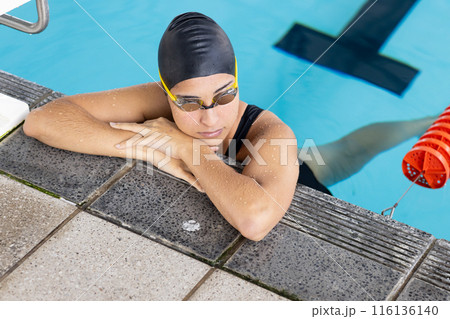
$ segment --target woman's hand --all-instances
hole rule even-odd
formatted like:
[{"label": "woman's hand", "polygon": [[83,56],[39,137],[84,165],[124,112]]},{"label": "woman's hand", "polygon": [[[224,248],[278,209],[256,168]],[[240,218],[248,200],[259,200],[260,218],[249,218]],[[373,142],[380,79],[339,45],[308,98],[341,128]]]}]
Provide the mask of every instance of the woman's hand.
[{"label": "woman's hand", "polygon": [[115,145],[119,149],[137,149],[142,148],[145,150],[150,148],[162,152],[171,157],[177,159],[181,159],[184,147],[192,143],[192,138],[178,129],[175,123],[163,118],[159,118],[154,120],[148,120],[141,124],[137,123],[109,123],[113,128],[131,131],[138,134],[132,138]]},{"label": "woman's hand", "polygon": [[135,136],[116,145],[116,148],[127,150],[127,157],[139,159],[148,162],[162,170],[170,174],[186,181],[201,192],[205,192],[198,181],[185,164],[180,158],[183,143],[188,143],[192,139],[178,129],[175,124],[161,117],[160,119],[147,121],[142,124],[134,123],[110,123],[113,128],[131,131],[137,133]]}]

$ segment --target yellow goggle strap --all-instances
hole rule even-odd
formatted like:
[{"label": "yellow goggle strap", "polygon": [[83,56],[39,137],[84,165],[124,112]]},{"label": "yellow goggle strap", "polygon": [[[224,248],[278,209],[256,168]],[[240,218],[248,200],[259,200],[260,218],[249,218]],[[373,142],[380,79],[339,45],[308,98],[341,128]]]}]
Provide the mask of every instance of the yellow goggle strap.
[{"label": "yellow goggle strap", "polygon": [[238,75],[237,60],[235,56],[235,82],[233,86],[235,88],[239,87],[238,86]]},{"label": "yellow goggle strap", "polygon": [[164,82],[162,78],[159,70],[158,69],[160,79],[165,91],[166,91],[166,92],[172,100],[172,101],[176,101],[177,99],[170,91]]}]

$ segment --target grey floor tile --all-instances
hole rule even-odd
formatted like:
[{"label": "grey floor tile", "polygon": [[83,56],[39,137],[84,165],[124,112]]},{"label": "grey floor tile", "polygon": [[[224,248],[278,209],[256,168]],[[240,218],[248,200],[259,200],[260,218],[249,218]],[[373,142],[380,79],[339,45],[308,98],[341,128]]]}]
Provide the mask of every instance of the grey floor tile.
[{"label": "grey floor tile", "polygon": [[81,212],[50,239],[4,280],[0,287],[0,300],[168,300],[182,300],[186,295],[208,271],[210,267],[194,259],[89,214]]},{"label": "grey floor tile", "polygon": [[0,277],[23,257],[76,209],[74,206],[10,179],[0,174]]},{"label": "grey floor tile", "polygon": [[283,220],[283,222],[298,230],[314,236],[385,265],[405,272],[409,271],[420,259],[425,252],[432,244],[434,237],[430,234],[424,232],[402,223],[338,199],[302,186],[298,186],[291,205]]},{"label": "grey floor tile", "polygon": [[60,150],[46,145],[32,138],[26,136],[23,132],[22,126],[0,143],[0,170],[24,180],[61,196],[75,203],[81,203],[95,190],[105,182],[113,175],[126,165],[126,161],[123,159],[89,155]]},{"label": "grey floor tile", "polygon": [[0,70],[0,92],[25,102],[32,108],[36,103],[40,101],[43,96],[50,94],[52,90],[37,84]]},{"label": "grey floor tile", "polygon": [[152,174],[147,173],[143,167],[140,171],[137,166],[127,174],[90,207],[91,210],[113,221],[131,229],[146,236],[160,240],[189,254],[194,254],[199,257],[214,261],[226,250],[228,246],[238,238],[239,234],[220,214],[205,194],[199,192],[193,187],[172,178],[155,170]]},{"label": "grey floor tile", "polygon": [[405,288],[399,296],[398,300],[450,300],[450,242],[441,239],[436,241],[435,245],[432,248],[413,276],[412,280],[407,284]]},{"label": "grey floor tile", "polygon": [[289,297],[304,300],[383,300],[402,276],[401,272],[386,266],[342,248],[306,234],[283,224],[278,224],[266,238],[259,242],[246,242],[231,258],[224,266],[235,272],[274,288]]},{"label": "grey floor tile", "polygon": [[216,269],[212,274],[199,288],[191,297],[189,300],[194,301],[287,301],[289,300],[274,293],[249,282],[239,278],[221,270]]},{"label": "grey floor tile", "polygon": [[417,278],[413,278],[406,286],[405,288],[399,296],[397,300],[404,301],[450,301],[450,291],[442,289],[434,285]]}]

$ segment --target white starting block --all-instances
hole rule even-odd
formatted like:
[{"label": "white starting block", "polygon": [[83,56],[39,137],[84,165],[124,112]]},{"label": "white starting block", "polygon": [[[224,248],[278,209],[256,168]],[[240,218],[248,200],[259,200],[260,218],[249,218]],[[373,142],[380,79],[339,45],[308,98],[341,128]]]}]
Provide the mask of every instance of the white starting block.
[{"label": "white starting block", "polygon": [[1,15],[10,11],[30,1],[31,0],[1,0],[0,3],[0,15]]},{"label": "white starting block", "polygon": [[25,119],[29,112],[29,106],[24,102],[13,98],[4,94],[0,93],[0,137],[4,136],[4,135],[10,131],[18,125]]}]

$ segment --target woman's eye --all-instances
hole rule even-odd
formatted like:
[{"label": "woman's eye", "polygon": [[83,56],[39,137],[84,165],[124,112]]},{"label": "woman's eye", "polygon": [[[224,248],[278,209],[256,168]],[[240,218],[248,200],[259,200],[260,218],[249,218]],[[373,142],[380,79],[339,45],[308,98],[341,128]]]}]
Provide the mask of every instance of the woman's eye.
[{"label": "woman's eye", "polygon": [[224,94],[218,98],[216,102],[221,105],[227,104],[233,101],[235,97],[234,95],[230,94]]},{"label": "woman's eye", "polygon": [[200,109],[198,108],[200,107],[198,103],[185,103],[187,104],[183,104],[182,106],[185,111],[190,112]]}]

